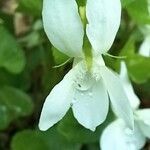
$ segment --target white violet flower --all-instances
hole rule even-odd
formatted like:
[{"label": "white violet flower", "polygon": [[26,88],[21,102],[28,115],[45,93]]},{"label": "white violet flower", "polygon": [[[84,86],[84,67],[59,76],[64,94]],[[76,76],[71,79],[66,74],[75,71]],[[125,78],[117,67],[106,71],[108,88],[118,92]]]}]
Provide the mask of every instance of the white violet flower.
[{"label": "white violet flower", "polygon": [[150,138],[150,109],[138,109],[140,102],[140,101],[133,91],[133,88],[128,78],[127,71],[124,61],[121,65],[121,72],[120,76],[124,85],[124,87],[130,100],[132,107],[134,111],[134,116],[135,124],[134,131],[129,129],[123,120],[119,118],[114,121],[109,125],[105,128],[101,136],[100,141],[100,146],[102,150],[138,150],[142,148],[145,144],[146,142],[146,138]]},{"label": "white violet flower", "polygon": [[80,16],[78,13],[78,7],[75,0],[44,0],[43,9],[43,16],[44,28],[47,35],[53,45],[62,52],[72,57],[75,57],[75,61],[77,61],[72,69],[67,73],[62,81],[54,87],[46,99],[42,111],[39,124],[39,128],[42,130],[46,130],[62,119],[71,106],[72,107],[73,113],[78,122],[85,127],[93,131],[95,130],[97,126],[104,122],[106,118],[108,112],[109,104],[109,97],[113,108],[116,114],[126,122],[129,128],[133,128],[133,115],[131,107],[127,97],[123,89],[120,79],[117,74],[107,68],[105,64],[101,55],[109,50],[114,40],[120,24],[121,9],[120,0],[87,0],[86,9],[86,15],[88,22],[86,29],[86,33],[88,38],[91,43],[92,47],[93,59],[92,68],[88,70],[84,59],[83,44],[84,30]]}]

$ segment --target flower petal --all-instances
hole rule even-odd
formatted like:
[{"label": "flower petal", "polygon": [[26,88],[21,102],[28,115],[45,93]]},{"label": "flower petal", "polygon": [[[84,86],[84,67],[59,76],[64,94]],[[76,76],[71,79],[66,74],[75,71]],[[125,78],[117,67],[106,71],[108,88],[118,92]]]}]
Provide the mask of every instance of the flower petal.
[{"label": "flower petal", "polygon": [[72,57],[82,57],[82,49],[84,32],[82,23],[80,17],[78,13],[78,8],[76,3],[75,0],[63,1],[65,0],[44,0],[43,7],[43,18],[44,28],[47,35],[52,44],[59,50],[67,55],[71,56]]},{"label": "flower petal", "polygon": [[141,109],[143,110],[139,110],[135,112],[136,115],[138,120],[137,120],[139,124],[140,128],[145,136],[149,138],[150,138],[150,109]]},{"label": "flower petal", "polygon": [[[105,87],[102,80],[101,80],[97,82],[95,82],[93,80],[93,86],[87,90],[83,91],[77,89],[75,93],[75,100],[72,107],[75,118],[77,119],[80,124],[89,129],[93,131],[95,130],[97,126],[104,122],[104,121],[106,118],[108,112],[109,104],[108,95]],[[89,81],[90,83],[88,84],[91,84],[91,81]]]},{"label": "flower petal", "polygon": [[123,86],[126,93],[128,97],[129,103],[130,101],[131,106],[133,109],[137,109],[139,107],[140,103],[140,101],[136,94],[135,94],[131,83],[128,77],[127,70],[125,62],[121,62],[121,66],[120,77],[123,83]]},{"label": "flower petal", "polygon": [[150,57],[150,36],[147,36],[144,41],[140,47],[139,54],[140,54],[146,57]]},{"label": "flower petal", "polygon": [[44,131],[51,127],[60,120],[61,120],[66,113],[70,107],[71,102],[73,97],[73,91],[74,93],[72,86],[72,74],[74,70],[71,70],[64,78],[61,82],[54,87],[51,92],[46,99],[45,103],[44,104],[40,118],[39,125],[40,130],[42,130]]},{"label": "flower petal", "polygon": [[94,50],[95,50],[96,54],[99,53],[101,54],[108,51],[112,45],[120,25],[121,11],[121,7],[120,0],[87,0],[86,14],[87,16],[88,23],[86,32],[89,39]]},{"label": "flower petal", "polygon": [[108,91],[113,108],[116,115],[123,119],[131,129],[132,129],[134,125],[134,121],[133,114],[129,101],[125,93],[123,88],[122,83],[118,75],[113,72],[106,67],[100,67],[100,71],[106,87]]},{"label": "flower petal", "polygon": [[116,120],[105,128],[102,134],[100,141],[100,145],[102,150],[134,150],[141,149],[144,145],[146,141],[145,137],[143,136],[138,127],[139,126],[135,126],[135,128],[134,132],[133,132],[127,128],[126,127],[124,122],[121,121],[123,120]]}]

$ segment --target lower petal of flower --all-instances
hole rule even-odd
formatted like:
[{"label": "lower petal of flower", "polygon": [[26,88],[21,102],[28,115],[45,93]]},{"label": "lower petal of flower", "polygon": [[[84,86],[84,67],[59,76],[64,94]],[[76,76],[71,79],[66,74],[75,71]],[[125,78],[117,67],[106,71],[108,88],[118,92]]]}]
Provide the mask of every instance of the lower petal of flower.
[{"label": "lower petal of flower", "polygon": [[[74,97],[74,99],[72,107],[75,118],[77,119],[80,124],[89,129],[93,131],[95,130],[97,126],[104,122],[104,121],[106,118],[108,111],[109,105],[108,94],[106,89],[104,85],[102,80],[96,81],[97,80],[93,80],[93,82],[92,87],[91,87],[84,91],[79,89],[76,89]],[[85,81],[89,83],[90,85],[92,80],[88,80],[90,81]]]}]

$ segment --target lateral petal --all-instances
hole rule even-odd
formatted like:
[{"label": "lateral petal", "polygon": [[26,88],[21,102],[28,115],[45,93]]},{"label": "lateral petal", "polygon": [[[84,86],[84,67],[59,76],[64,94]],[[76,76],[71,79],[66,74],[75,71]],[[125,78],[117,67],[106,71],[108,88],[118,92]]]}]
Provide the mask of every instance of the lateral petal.
[{"label": "lateral petal", "polygon": [[117,116],[123,119],[127,124],[129,128],[133,129],[134,123],[133,113],[128,99],[123,88],[122,82],[121,81],[118,75],[110,70],[106,67],[100,67],[100,69],[101,75],[104,81],[105,87],[107,88],[110,98],[110,100],[112,104],[113,109]]},{"label": "lateral petal", "polygon": [[140,100],[139,99],[135,93],[131,83],[128,77],[127,70],[125,62],[124,63],[122,60],[121,65],[120,77],[123,83],[123,86],[127,96],[128,96],[128,99],[130,103],[132,108],[135,109],[137,109],[138,108],[140,104]]},{"label": "lateral petal", "polygon": [[39,129],[44,131],[51,127],[60,120],[62,119],[70,107],[73,96],[74,91],[72,85],[72,69],[64,78],[61,82],[54,87],[46,99],[46,100],[43,106],[40,118],[39,125]]}]

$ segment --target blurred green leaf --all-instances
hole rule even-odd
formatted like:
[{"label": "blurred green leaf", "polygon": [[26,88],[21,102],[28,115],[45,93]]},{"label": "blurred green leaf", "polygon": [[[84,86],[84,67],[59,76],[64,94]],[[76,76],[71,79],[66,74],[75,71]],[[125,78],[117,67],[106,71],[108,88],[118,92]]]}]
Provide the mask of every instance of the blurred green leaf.
[{"label": "blurred green leaf", "polygon": [[79,7],[80,6],[85,6],[86,5],[86,1],[88,0],[76,0]]},{"label": "blurred green leaf", "polygon": [[56,65],[59,65],[65,62],[70,58],[56,49],[57,48],[52,47],[52,49],[54,60]]},{"label": "blurred green leaf", "polygon": [[99,146],[99,141],[98,143],[90,144],[88,144],[88,149],[86,150],[99,150],[100,149]]},{"label": "blurred green leaf", "polygon": [[57,128],[58,128],[58,131],[70,141],[72,142],[76,142],[89,143],[98,142],[102,131],[107,125],[108,123],[114,119],[114,117],[112,113],[110,112],[108,116],[106,121],[98,127],[97,126],[97,130],[94,132],[91,131],[87,129],[80,125],[77,121],[73,116],[72,112],[70,111],[63,119],[59,124]]},{"label": "blurred green leaf", "polygon": [[0,111],[3,115],[0,118],[0,129],[2,129],[6,128],[9,124],[11,122],[15,119],[19,117],[23,117],[31,114],[31,113],[33,109],[33,104],[30,97],[28,95],[21,91],[12,87],[4,86],[6,87],[1,88],[0,91]]},{"label": "blurred green leaf", "polygon": [[129,74],[133,81],[137,83],[142,83],[148,81],[150,78],[150,58],[148,58],[138,55],[133,55],[135,56],[131,56],[127,61],[127,65],[129,70]]},{"label": "blurred green leaf", "polygon": [[25,70],[20,74],[12,74],[4,69],[0,69],[0,87],[2,87],[6,85],[10,86],[14,86],[15,87],[23,90],[27,90],[29,89],[31,84],[30,81],[30,75],[27,73],[30,73]]},{"label": "blurred green leaf", "polygon": [[9,30],[11,32],[15,31],[14,30],[13,23],[13,15],[7,14],[3,12],[2,11],[0,8],[0,24],[2,24],[6,27],[4,28],[8,28],[6,29]]},{"label": "blurred green leaf", "polygon": [[127,6],[127,10],[129,14],[132,18],[137,24],[150,24],[150,16],[148,8],[148,0],[136,0],[134,1]]},{"label": "blurred green leaf", "polygon": [[9,125],[12,120],[11,118],[11,114],[4,103],[3,102],[2,103],[0,99],[0,112],[1,116],[0,121],[0,130],[6,129]]},{"label": "blurred green leaf", "polygon": [[135,40],[134,36],[130,36],[132,37],[129,37],[128,41],[126,42],[122,50],[121,49],[121,54],[119,54],[123,56],[127,56],[127,57],[131,55],[134,55],[135,53]]},{"label": "blurred green leaf", "polygon": [[26,130],[22,132],[16,134],[13,139],[11,145],[12,150],[80,150],[80,144],[70,143],[67,141],[62,137],[58,134],[56,130],[51,128],[50,130],[46,132],[42,132],[34,130]]},{"label": "blurred green leaf", "polygon": [[121,0],[122,6],[125,7],[131,3],[132,2],[136,0]]},{"label": "blurred green leaf", "polygon": [[9,71],[13,73],[20,73],[23,69],[25,65],[25,57],[23,51],[18,44],[15,38],[13,38],[13,37],[1,24],[0,27],[0,67],[3,67]]},{"label": "blurred green leaf", "polygon": [[122,50],[120,55],[124,56],[128,56],[127,57],[125,60],[127,64],[129,74],[132,80],[137,83],[142,83],[148,81],[150,78],[150,58],[146,57],[144,57],[136,53],[136,48],[135,44],[137,43],[135,43],[137,36],[138,35],[131,34],[133,35],[129,38],[124,47]]},{"label": "blurred green leaf", "polygon": [[20,42],[22,42],[26,44],[26,48],[27,47],[31,48],[36,46],[40,44],[40,34],[38,32],[34,31],[35,32],[32,32],[26,36],[20,39]]},{"label": "blurred green leaf", "polygon": [[27,14],[32,15],[37,17],[41,16],[42,6],[42,2],[44,1],[40,0],[19,0],[18,3],[19,1],[19,6],[18,10],[25,12]]},{"label": "blurred green leaf", "polygon": [[41,132],[29,130],[25,130],[25,131],[20,132],[15,135],[12,141],[11,147],[13,147],[10,149],[15,150],[48,150],[48,147],[46,143],[43,139],[40,133]]},{"label": "blurred green leaf", "polygon": [[[27,61],[30,63],[27,63],[27,67],[28,71],[34,71],[32,70],[36,69],[36,67],[43,65],[45,65],[43,64],[47,61],[43,59],[45,59],[45,54],[43,48],[37,47],[39,48],[35,48],[31,50],[28,52],[28,56]],[[41,70],[43,69],[41,68],[40,68]]]}]

